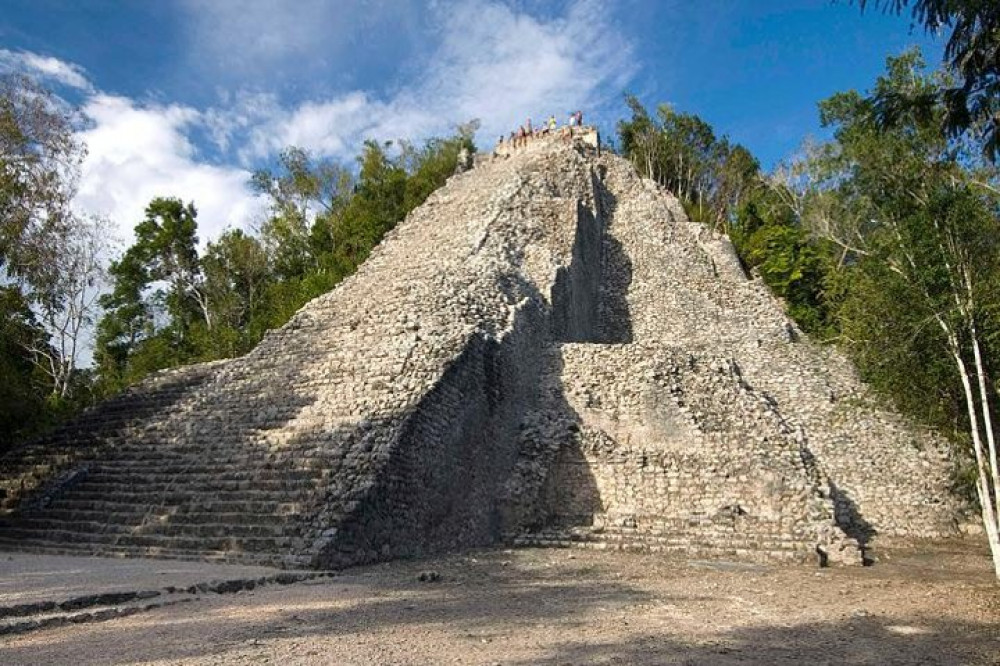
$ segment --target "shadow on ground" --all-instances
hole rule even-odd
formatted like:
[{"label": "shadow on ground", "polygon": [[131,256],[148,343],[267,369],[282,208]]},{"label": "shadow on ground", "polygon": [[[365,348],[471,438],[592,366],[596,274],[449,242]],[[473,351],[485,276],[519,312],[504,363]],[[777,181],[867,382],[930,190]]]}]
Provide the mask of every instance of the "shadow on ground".
[{"label": "shadow on ground", "polygon": [[[491,556],[485,559],[454,557],[433,562],[446,572],[439,581],[430,584],[419,582],[420,562],[411,562],[354,569],[321,585],[297,585],[287,589],[295,598],[258,593],[221,598],[204,597],[201,603],[171,608],[129,619],[85,627],[53,630],[26,636],[23,645],[12,638],[6,647],[0,639],[0,653],[5,664],[70,663],[78,666],[204,659],[206,663],[228,663],[234,649],[257,641],[341,637],[354,634],[378,634],[425,625],[447,626],[456,638],[471,632],[480,637],[535,625],[546,620],[571,619],[601,607],[624,607],[650,599],[647,593],[623,583],[562,579],[543,568],[527,569]],[[387,579],[381,573],[391,567],[394,573]]]},{"label": "shadow on ground", "polygon": [[[343,664],[520,664],[996,664],[1000,648],[997,595],[983,575],[982,556],[976,553],[972,578],[924,583],[924,564],[887,568],[877,576],[869,569],[832,571],[819,575],[811,568],[692,566],[648,556],[570,553],[553,551],[490,551],[418,562],[394,563],[350,570],[340,578],[224,597],[206,596],[198,602],[95,625],[58,628],[0,642],[0,655],[4,664],[126,664],[143,663],[204,664],[246,663]],[[429,568],[441,576],[434,582],[419,582]]]},{"label": "shadow on ground", "polygon": [[630,636],[626,641],[604,642],[589,641],[567,642],[554,645],[546,656],[504,663],[518,666],[530,664],[624,664],[637,665],[670,664],[732,664],[889,665],[915,665],[998,664],[997,626],[945,620],[913,619],[905,622],[867,617],[857,617],[829,623],[810,623],[785,627],[769,626],[744,628],[715,635],[711,639],[694,644],[676,639],[668,634]]}]

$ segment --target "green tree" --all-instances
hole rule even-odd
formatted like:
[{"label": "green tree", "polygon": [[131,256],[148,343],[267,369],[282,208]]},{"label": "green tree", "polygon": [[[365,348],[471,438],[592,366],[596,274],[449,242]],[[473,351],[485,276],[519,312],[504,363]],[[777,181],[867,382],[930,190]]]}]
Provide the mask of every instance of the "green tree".
[{"label": "green tree", "polygon": [[281,152],[278,171],[263,169],[254,173],[251,179],[251,188],[269,198],[271,206],[271,216],[260,230],[276,273],[283,278],[301,278],[317,266],[318,257],[317,244],[321,251],[328,248],[334,220],[349,200],[354,185],[351,173],[336,162],[329,160],[314,160],[307,151],[297,147],[290,147]]},{"label": "green tree", "polygon": [[94,302],[102,270],[96,251],[106,246],[107,236],[95,232],[95,222],[74,215],[69,204],[75,192],[79,167],[85,148],[74,138],[71,110],[60,100],[28,77],[14,74],[0,76],[0,285],[3,293],[0,324],[4,337],[0,352],[0,400],[9,406],[0,419],[0,438],[8,440],[13,428],[26,434],[54,418],[81,395],[86,387],[77,364],[84,331],[94,315]]},{"label": "green tree", "polygon": [[898,14],[909,8],[913,19],[934,34],[951,28],[944,55],[948,69],[961,80],[956,86],[950,83],[919,91],[903,87],[878,93],[874,98],[876,111],[884,124],[892,124],[905,119],[907,113],[919,112],[925,120],[935,116],[953,138],[966,132],[981,135],[983,153],[995,162],[1000,155],[1000,41],[1000,4],[991,0],[857,0],[862,9],[870,5]]},{"label": "green tree", "polygon": [[761,175],[759,162],[748,149],[738,144],[732,145],[724,137],[717,145],[714,157],[717,166],[714,170],[709,204],[714,213],[714,225],[720,229],[725,229],[741,205],[760,187]]},{"label": "green tree", "polygon": [[836,326],[828,297],[828,288],[832,278],[831,254],[827,245],[816,241],[803,227],[795,209],[787,204],[788,196],[780,185],[773,184],[769,187],[759,187],[747,194],[727,229],[738,254],[747,266],[756,270],[775,294],[785,300],[787,312],[806,332],[828,339],[835,336]]},{"label": "green tree", "polygon": [[[877,81],[873,95],[866,97],[854,92],[837,94],[820,104],[822,122],[834,130],[834,141],[815,163],[817,185],[839,199],[839,206],[854,219],[868,219],[849,264],[853,278],[839,316],[849,347],[865,376],[904,407],[961,425],[975,461],[975,486],[998,574],[1000,578],[1000,469],[993,422],[997,391],[994,362],[1000,349],[993,347],[998,331],[988,329],[1000,298],[998,274],[1000,267],[1000,200],[994,191],[976,186],[986,165],[975,165],[976,153],[969,153],[941,133],[941,121],[949,112],[943,101],[928,114],[926,110],[912,109],[887,128],[877,121],[876,99],[901,91],[922,96],[940,88],[942,76],[925,74],[918,52],[888,59],[887,73]],[[927,387],[927,396],[914,396],[914,384]]]},{"label": "green tree", "polygon": [[678,112],[668,105],[659,106],[654,120],[635,96],[628,95],[625,100],[632,113],[631,119],[618,122],[618,132],[623,153],[642,174],[656,181],[677,195],[692,219],[708,223],[721,230],[732,220],[743,199],[760,183],[759,163],[747,149],[723,137],[719,138],[709,124],[697,116]]},{"label": "green tree", "polygon": [[405,155],[406,169],[409,175],[406,183],[403,206],[407,213],[422,204],[430,194],[444,184],[448,177],[454,174],[459,154],[463,148],[470,153],[474,152],[475,147],[472,141],[472,134],[479,123],[461,127],[457,136],[445,139],[436,138],[429,140],[421,150],[409,150]]},{"label": "green tree", "polygon": [[38,374],[30,349],[45,343],[45,332],[37,322],[21,292],[17,286],[0,286],[0,453],[13,444],[19,436],[31,432],[44,422],[46,417],[45,400],[47,389]]},{"label": "green tree", "polygon": [[189,334],[197,321],[210,330],[213,325],[212,312],[197,250],[197,214],[193,204],[185,204],[176,198],[154,198],[146,209],[145,218],[135,228],[135,241],[118,261],[112,262],[110,272],[114,288],[100,300],[107,312],[99,324],[96,356],[104,382],[112,389],[135,381],[151,371],[185,362],[195,354]]},{"label": "green tree", "polygon": [[101,289],[106,285],[107,275],[105,263],[115,247],[110,221],[99,218],[74,218],[72,222],[54,234],[51,241],[56,248],[49,261],[32,272],[32,280],[27,286],[26,292],[46,336],[30,347],[33,359],[51,387],[50,398],[54,405],[73,399],[74,388],[78,387],[81,371],[78,365],[85,346],[85,339],[95,324],[99,309],[98,304]]},{"label": "green tree", "polygon": [[207,326],[198,326],[199,341],[196,345],[198,356],[207,359],[230,357],[246,352],[261,338],[266,328],[266,296],[273,277],[265,248],[259,240],[239,230],[227,230],[218,240],[209,243],[201,262],[204,279],[204,293],[209,304],[210,320],[215,323],[210,330]]},{"label": "green tree", "polygon": [[45,266],[57,250],[52,238],[72,222],[68,204],[74,194],[78,169],[84,154],[83,148],[74,137],[70,116],[63,104],[48,91],[27,77],[17,74],[0,76],[0,267],[7,275],[30,280],[33,271]]}]

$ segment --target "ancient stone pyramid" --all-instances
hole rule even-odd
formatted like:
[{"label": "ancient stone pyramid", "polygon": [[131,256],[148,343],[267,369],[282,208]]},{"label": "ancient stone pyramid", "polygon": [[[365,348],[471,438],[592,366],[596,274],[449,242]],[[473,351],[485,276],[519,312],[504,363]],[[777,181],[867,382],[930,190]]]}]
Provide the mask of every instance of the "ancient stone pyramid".
[{"label": "ancient stone pyramid", "polygon": [[802,337],[761,282],[747,279],[727,240],[687,220],[678,202],[615,155],[597,156],[585,134],[572,144],[541,140],[513,155],[480,159],[473,170],[456,176],[392,232],[352,278],[307,305],[245,357],[163,373],[1,462],[5,489],[0,547],[167,557],[196,557],[330,567],[498,542],[680,551],[697,556],[860,561],[860,548],[872,539],[953,534],[955,505],[948,492],[948,459],[941,441],[874,405],[845,358]]}]

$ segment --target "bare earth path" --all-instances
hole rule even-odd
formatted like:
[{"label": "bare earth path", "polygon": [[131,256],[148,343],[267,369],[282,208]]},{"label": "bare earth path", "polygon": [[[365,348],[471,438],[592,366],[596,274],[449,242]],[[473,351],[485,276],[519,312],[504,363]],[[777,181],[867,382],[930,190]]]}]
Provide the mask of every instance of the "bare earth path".
[{"label": "bare earth path", "polygon": [[282,664],[553,664],[1000,664],[1000,590],[991,579],[988,553],[979,545],[959,541],[882,553],[882,561],[870,568],[819,569],[692,561],[647,555],[558,550],[483,551],[418,562],[403,562],[349,570],[336,577],[224,595],[202,594],[197,600],[105,622],[56,628],[0,639],[0,664]]}]

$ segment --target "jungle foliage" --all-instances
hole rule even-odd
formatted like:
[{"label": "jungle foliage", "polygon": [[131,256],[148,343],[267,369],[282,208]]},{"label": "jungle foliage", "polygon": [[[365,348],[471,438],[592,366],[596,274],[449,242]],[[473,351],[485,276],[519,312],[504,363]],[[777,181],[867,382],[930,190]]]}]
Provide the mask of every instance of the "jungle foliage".
[{"label": "jungle foliage", "polygon": [[454,137],[431,140],[418,149],[410,144],[365,142],[355,170],[331,160],[318,160],[299,147],[285,149],[274,168],[254,172],[250,186],[268,200],[269,214],[256,234],[230,228],[200,252],[195,204],[169,198],[153,199],[135,230],[135,243],[111,266],[112,290],[100,299],[106,313],[99,323],[96,351],[96,386],[101,395],[111,394],[159,369],[239,355],[250,350],[268,330],[283,325],[304,303],[328,291],[358,268],[381,238],[454,173],[460,149],[472,149],[472,127],[463,127]]}]

